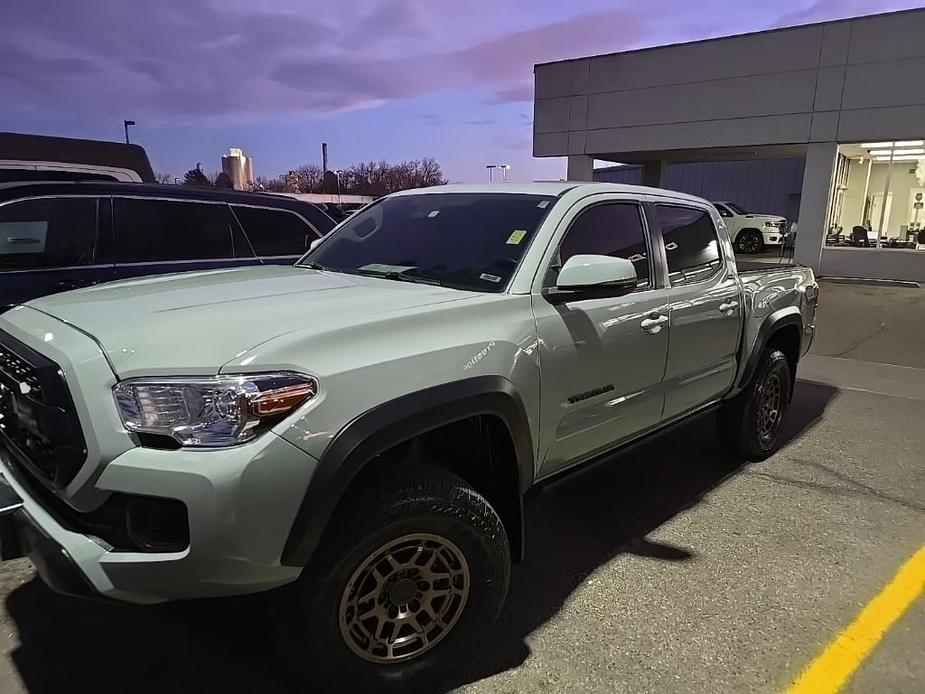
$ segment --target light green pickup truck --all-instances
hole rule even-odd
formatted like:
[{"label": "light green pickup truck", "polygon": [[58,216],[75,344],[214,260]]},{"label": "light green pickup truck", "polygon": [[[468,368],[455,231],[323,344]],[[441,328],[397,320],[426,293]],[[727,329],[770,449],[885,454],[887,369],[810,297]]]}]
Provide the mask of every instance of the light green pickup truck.
[{"label": "light green pickup truck", "polygon": [[539,483],[593,463],[696,417],[716,414],[730,448],[744,458],[760,459],[775,451],[799,360],[811,343],[818,287],[810,269],[784,266],[739,275],[722,219],[712,204],[684,194],[630,186],[562,182],[517,185],[447,186],[395,194],[372,204],[340,225],[295,266],[228,269],[125,281],[33,300],[0,316],[0,509],[0,544],[4,558],[29,555],[48,584],[62,592],[142,603],[275,590],[297,663],[357,686],[424,680],[454,662],[499,613],[507,593],[510,565],[529,551],[529,528],[524,528],[523,496]]}]

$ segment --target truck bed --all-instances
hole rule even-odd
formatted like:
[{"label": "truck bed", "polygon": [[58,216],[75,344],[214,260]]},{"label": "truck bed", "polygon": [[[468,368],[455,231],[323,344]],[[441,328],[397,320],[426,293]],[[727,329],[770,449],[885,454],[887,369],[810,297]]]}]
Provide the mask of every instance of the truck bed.
[{"label": "truck bed", "polygon": [[784,269],[794,269],[802,267],[802,265],[790,262],[784,262],[772,263],[757,261],[742,260],[737,258],[736,265],[740,274],[755,273],[766,271],[778,271]]}]

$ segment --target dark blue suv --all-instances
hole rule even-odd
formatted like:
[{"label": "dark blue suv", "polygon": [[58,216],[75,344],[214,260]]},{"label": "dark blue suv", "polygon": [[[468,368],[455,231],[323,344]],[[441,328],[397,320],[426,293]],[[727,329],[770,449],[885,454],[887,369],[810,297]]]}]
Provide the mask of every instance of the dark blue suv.
[{"label": "dark blue suv", "polygon": [[317,206],[284,196],[228,190],[152,184],[94,182],[0,183],[0,311],[43,295],[113,280],[156,274],[268,263],[291,264],[303,254],[312,242],[329,232],[336,223]]}]

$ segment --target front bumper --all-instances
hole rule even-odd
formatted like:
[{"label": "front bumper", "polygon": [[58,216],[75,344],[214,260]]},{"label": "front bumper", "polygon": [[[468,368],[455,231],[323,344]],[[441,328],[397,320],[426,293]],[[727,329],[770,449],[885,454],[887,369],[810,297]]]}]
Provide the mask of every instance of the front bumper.
[{"label": "front bumper", "polygon": [[87,598],[99,598],[99,594],[64,547],[43,531],[23,508],[22,500],[12,487],[0,476],[0,558],[5,561],[26,556],[31,560],[44,582],[57,592]]},{"label": "front bumper", "polygon": [[[170,600],[243,594],[267,590],[297,579],[301,569],[280,564],[283,547],[316,462],[295,446],[269,432],[252,443],[226,450],[158,450],[133,447],[109,463],[94,485],[99,491],[181,500],[188,510],[190,546],[175,552],[118,551],[98,537],[68,529],[66,520],[31,492],[36,482],[0,447],[0,472],[11,490],[23,501],[18,511],[16,536],[27,540],[21,543],[50,587],[63,592],[94,595],[137,603],[155,603]],[[67,582],[59,579],[62,564],[75,568]],[[90,587],[76,591],[69,587],[84,581]]]},{"label": "front bumper", "polygon": [[[293,581],[302,569],[281,565],[280,556],[318,462],[298,447],[270,431],[251,442],[230,448],[162,450],[140,447],[124,429],[111,393],[117,379],[99,346],[83,332],[31,308],[20,307],[0,317],[0,330],[16,342],[9,343],[20,352],[19,344],[54,363],[74,402],[69,403],[84,438],[84,461],[74,475],[63,480],[45,474],[23,451],[22,445],[0,434],[0,473],[22,501],[22,511],[36,528],[54,544],[33,542],[53,549],[35,555],[37,566],[43,556],[64,554],[101,596],[138,603],[258,592]],[[114,519],[112,502],[141,497],[185,507],[182,541],[156,547],[133,542],[123,543],[110,531],[120,523],[131,540],[131,510]],[[58,461],[54,449],[42,461]]]},{"label": "front bumper", "polygon": [[783,234],[784,233],[783,229],[777,228],[762,228],[762,234],[765,246],[781,245]]}]

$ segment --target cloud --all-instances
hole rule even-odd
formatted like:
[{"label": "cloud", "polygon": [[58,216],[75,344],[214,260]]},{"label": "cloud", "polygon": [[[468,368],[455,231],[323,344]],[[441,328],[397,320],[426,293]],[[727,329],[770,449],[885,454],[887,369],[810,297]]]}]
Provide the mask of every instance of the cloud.
[{"label": "cloud", "polygon": [[493,125],[497,122],[493,119],[476,119],[472,120],[465,121],[465,125],[476,126],[484,126]]},{"label": "cloud", "polygon": [[421,17],[422,12],[420,6],[412,0],[386,0],[369,13],[361,17],[351,32],[347,34],[347,42],[365,47],[393,40],[427,36],[427,31]]},{"label": "cloud", "polygon": [[487,102],[497,104],[515,102],[533,101],[534,91],[533,84],[529,83],[525,83],[503,89],[497,90]]},{"label": "cloud", "polygon": [[473,87],[489,89],[492,104],[532,100],[531,78],[533,63],[601,50],[617,50],[639,40],[649,26],[641,13],[623,10],[590,13],[463,45],[451,45],[452,32],[431,36],[435,22],[425,13],[441,11],[423,0],[390,0],[368,5],[369,12],[335,6],[326,13],[277,9],[284,0],[262,3],[259,10],[203,0],[160,0],[154,3],[123,0],[31,0],[4,7],[3,41],[0,46],[0,117],[9,108],[26,106],[95,115],[130,114],[151,119],[253,117],[265,114],[326,112],[377,105],[387,101]]},{"label": "cloud", "polygon": [[415,115],[419,120],[423,121],[424,125],[431,127],[438,127],[444,125],[445,120],[441,115],[430,113],[424,113]]},{"label": "cloud", "polygon": [[874,4],[869,0],[817,0],[800,9],[786,13],[773,23],[772,27],[777,28],[853,17],[918,7],[920,3],[891,0]]}]

